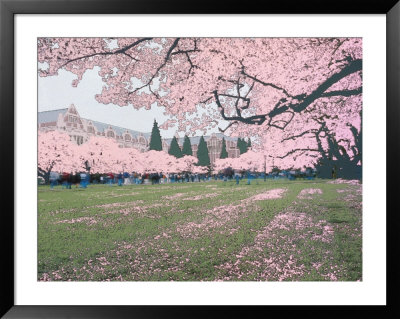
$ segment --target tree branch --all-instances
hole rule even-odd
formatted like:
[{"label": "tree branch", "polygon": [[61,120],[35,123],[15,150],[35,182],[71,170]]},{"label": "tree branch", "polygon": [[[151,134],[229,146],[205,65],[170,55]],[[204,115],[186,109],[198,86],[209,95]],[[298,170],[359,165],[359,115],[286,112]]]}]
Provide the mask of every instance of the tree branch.
[{"label": "tree branch", "polygon": [[321,97],[326,97],[339,96],[343,96],[347,97],[360,94],[362,93],[362,87],[359,88],[351,90],[343,90],[324,92],[325,93],[321,94]]},{"label": "tree branch", "polygon": [[254,124],[261,125],[266,119],[266,115],[256,115],[244,118],[245,117],[239,116],[226,116],[225,111],[219,100],[219,96],[216,90],[213,92],[215,100],[221,115],[224,119],[230,121],[228,120],[239,121],[248,124]]},{"label": "tree branch", "polygon": [[[299,113],[303,111],[316,100],[321,97],[342,96],[346,97],[361,94],[362,92],[362,87],[351,90],[340,90],[325,92],[330,87],[345,77],[351,74],[362,70],[362,59],[351,60],[348,58],[349,63],[338,72],[332,75],[322,83],[309,95],[303,94],[292,96],[284,89],[277,86],[271,83],[264,82],[257,78],[246,73],[245,68],[241,60],[242,68],[241,74],[253,80],[253,84],[249,91],[253,88],[254,83],[259,83],[265,86],[269,86],[281,91],[288,97],[293,98],[291,99],[282,98],[278,102],[268,114],[260,115],[244,118],[239,114],[235,117],[226,116],[223,108],[219,100],[216,91],[213,92],[222,117],[226,120],[232,120],[241,122],[247,124],[254,124],[259,125],[263,123],[268,116],[269,120],[268,125],[281,129],[284,129],[294,117],[294,113]],[[272,122],[273,118],[288,111],[293,115],[289,121],[285,122],[285,126],[278,126]],[[242,110],[249,107],[250,101],[247,97],[239,97],[248,102],[248,103]],[[238,98],[237,96],[226,94],[219,94],[222,96],[226,96],[234,98]],[[238,82],[231,81],[236,84]]]},{"label": "tree branch", "polygon": [[181,38],[177,38],[173,43],[169,49],[166,55],[163,63],[159,66],[155,72],[147,82],[147,83],[143,85],[128,93],[128,95],[132,94],[145,87],[150,86],[151,83],[158,73],[167,63],[172,53],[172,52],[177,46],[180,39]]},{"label": "tree branch", "polygon": [[272,83],[265,82],[261,80],[254,76],[252,76],[246,73],[244,70],[245,67],[242,64],[242,68],[241,73],[242,74],[251,79],[255,82],[262,84],[264,86],[269,86],[276,89],[281,91],[288,97],[292,97],[286,90]]},{"label": "tree branch", "polygon": [[[302,100],[301,102],[294,104],[289,104],[283,105],[278,102],[274,109],[267,114],[268,117],[272,118],[285,112],[290,108],[295,112],[298,113],[302,112],[304,110],[317,99],[323,96],[325,91],[334,84],[339,81],[343,78],[362,69],[362,59],[353,60],[340,71],[334,74],[326,80],[315,89],[312,93],[307,96],[303,95],[294,96],[294,98]],[[341,95],[350,96],[350,93],[359,94],[361,93],[361,87],[360,89],[347,91],[336,91],[330,95],[328,91],[325,96]]]},{"label": "tree branch", "polygon": [[294,149],[285,154],[286,155],[281,156],[277,156],[277,158],[283,159],[292,154],[296,152],[300,152],[300,151],[304,152],[308,151],[317,152],[319,153],[320,151],[318,149],[304,148],[300,148],[298,149]]},{"label": "tree branch", "polygon": [[82,59],[83,59],[99,55],[106,55],[123,54],[128,56],[133,59],[137,61],[137,60],[128,54],[127,55],[126,51],[142,42],[152,40],[152,38],[142,38],[127,46],[121,49],[114,51],[99,52],[88,55],[83,56],[79,57],[69,60],[60,67],[61,68],[72,62]]},{"label": "tree branch", "polygon": [[282,139],[282,141],[293,140],[297,138],[301,137],[309,133],[315,133],[318,131],[314,129],[310,129],[312,130],[304,131],[303,133],[296,135],[295,135]]},{"label": "tree branch", "polygon": [[219,131],[223,133],[233,125],[238,123],[237,121],[233,121],[232,123],[231,121],[225,129],[222,129],[218,127]]}]

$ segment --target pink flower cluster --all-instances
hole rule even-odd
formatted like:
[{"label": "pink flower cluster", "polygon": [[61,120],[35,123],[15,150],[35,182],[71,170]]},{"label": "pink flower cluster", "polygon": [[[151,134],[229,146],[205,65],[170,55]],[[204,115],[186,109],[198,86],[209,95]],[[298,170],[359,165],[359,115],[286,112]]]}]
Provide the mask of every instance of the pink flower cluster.
[{"label": "pink flower cluster", "polygon": [[[316,223],[313,222],[311,217],[304,213],[290,212],[278,214],[268,225],[258,232],[252,245],[243,247],[241,251],[236,256],[236,262],[228,262],[215,267],[221,270],[221,280],[230,280],[250,276],[255,277],[259,280],[268,281],[278,281],[294,279],[305,274],[306,268],[304,264],[299,264],[294,255],[301,254],[301,247],[297,247],[296,242],[300,239],[308,239],[330,243],[333,238],[333,228],[323,220]],[[314,267],[317,271],[321,266],[322,262],[314,262]],[[320,229],[322,233],[318,235],[314,233],[313,229]],[[251,265],[254,267],[249,268],[245,265]],[[336,280],[332,276],[330,280]]]},{"label": "pink flower cluster", "polygon": [[283,188],[277,188],[279,189],[274,189],[267,191],[267,192],[256,195],[248,199],[251,201],[254,200],[254,201],[261,200],[277,199],[282,198],[284,194],[287,190]]},{"label": "pink flower cluster", "polygon": [[297,197],[301,199],[312,199],[312,197],[311,195],[319,194],[320,195],[322,194],[322,190],[317,188],[307,188],[302,190]]},{"label": "pink flower cluster", "polygon": [[217,196],[220,194],[214,193],[207,193],[209,194],[204,194],[191,197],[183,199],[183,200],[194,201],[200,200],[208,198],[212,198]]},{"label": "pink flower cluster", "polygon": [[172,200],[177,199],[185,195],[182,193],[175,193],[177,194],[166,196],[164,196],[163,199],[165,199]]},{"label": "pink flower cluster", "polygon": [[97,224],[97,220],[95,218],[91,217],[82,217],[78,218],[69,220],[62,220],[55,223],[66,223],[71,224],[80,223],[84,223],[90,226],[90,225]]},{"label": "pink flower cluster", "polygon": [[328,182],[326,183],[335,184],[346,184],[355,185],[359,185],[362,183],[358,180],[348,180],[340,179],[341,178],[337,179]]}]

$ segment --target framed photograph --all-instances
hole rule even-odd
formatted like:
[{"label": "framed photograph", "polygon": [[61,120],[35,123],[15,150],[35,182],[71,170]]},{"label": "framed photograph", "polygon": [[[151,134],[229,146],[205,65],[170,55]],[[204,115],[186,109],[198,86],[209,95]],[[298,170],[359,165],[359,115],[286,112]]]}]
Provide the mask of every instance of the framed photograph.
[{"label": "framed photograph", "polygon": [[73,317],[117,318],[201,314],[221,314],[234,309],[219,306],[235,306],[234,311],[246,314],[253,309],[245,306],[268,306],[268,313],[305,315],[311,306],[349,316],[373,311],[382,318],[397,314],[393,292],[396,281],[393,271],[394,227],[394,186],[388,182],[396,177],[399,91],[399,5],[395,0],[384,4],[351,2],[342,7],[336,3],[296,5],[278,4],[255,10],[218,5],[193,8],[174,0],[168,3],[111,1],[71,1],[1,1],[1,129],[6,137],[2,139],[5,197],[3,242],[8,243],[4,252],[1,314],[6,318]]}]

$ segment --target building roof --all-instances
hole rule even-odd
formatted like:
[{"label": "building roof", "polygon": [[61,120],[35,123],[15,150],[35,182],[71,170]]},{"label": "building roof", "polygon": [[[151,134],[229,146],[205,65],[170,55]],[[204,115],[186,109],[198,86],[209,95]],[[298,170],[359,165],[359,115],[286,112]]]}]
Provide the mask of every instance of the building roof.
[{"label": "building roof", "polygon": [[[151,133],[144,133],[110,124],[105,123],[83,118],[80,118],[85,121],[92,122],[94,127],[100,132],[104,132],[110,125],[117,134],[117,135],[121,135],[127,131],[134,137],[141,135],[147,139],[151,137]],[[59,109],[55,110],[38,112],[38,124],[52,122],[57,122],[59,114],[63,115],[67,112],[68,108]]]},{"label": "building roof", "polygon": [[58,120],[58,116],[59,114],[63,114],[69,109],[67,108],[63,108],[65,109],[60,109],[48,111],[38,112],[38,124],[51,122],[55,122]]},{"label": "building roof", "polygon": [[[150,139],[152,133],[144,133],[137,131],[105,123],[92,120],[91,119],[81,118],[83,120],[88,122],[90,121],[97,130],[99,132],[105,132],[110,125],[113,130],[118,134],[116,135],[121,135],[127,131],[134,137],[141,135],[145,137],[146,139]],[[58,118],[59,114],[65,114],[69,108],[64,108],[55,110],[38,112],[38,123],[41,124],[41,123],[56,122]],[[223,137],[228,141],[237,141],[236,137],[225,136],[224,134],[220,133],[212,133],[221,140]],[[200,140],[200,136],[189,137],[189,138],[192,145],[198,145]],[[169,145],[171,144],[172,138],[165,138],[164,141]],[[184,139],[183,137],[178,139],[178,143],[183,145]],[[209,136],[203,136],[206,142],[213,136],[211,135]]]},{"label": "building roof", "polygon": [[116,135],[122,135],[127,131],[134,137],[136,137],[140,135],[144,136],[146,139],[150,138],[151,134],[152,133],[144,133],[137,131],[117,126],[110,124],[105,123],[92,120],[88,119],[82,118],[83,120],[92,122],[96,129],[100,132],[104,132],[109,128],[107,127],[111,126],[113,130],[118,134]]}]

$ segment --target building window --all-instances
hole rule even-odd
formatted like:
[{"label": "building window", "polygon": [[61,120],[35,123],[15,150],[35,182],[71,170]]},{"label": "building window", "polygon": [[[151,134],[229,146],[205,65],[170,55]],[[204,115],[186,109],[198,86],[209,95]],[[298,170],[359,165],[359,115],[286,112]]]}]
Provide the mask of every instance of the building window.
[{"label": "building window", "polygon": [[81,136],[76,136],[76,140],[78,145],[81,145],[83,142],[83,137]]},{"label": "building window", "polygon": [[115,134],[114,136],[114,132],[110,131],[107,132],[107,137],[109,137],[114,138]]},{"label": "building window", "polygon": [[89,133],[93,133],[94,135],[95,131],[93,126],[88,126],[87,131]]},{"label": "building window", "polygon": [[125,137],[125,141],[131,141],[131,136],[128,134],[126,134]]},{"label": "building window", "polygon": [[77,117],[70,115],[68,117],[68,121],[71,123],[76,123],[78,121]]}]

